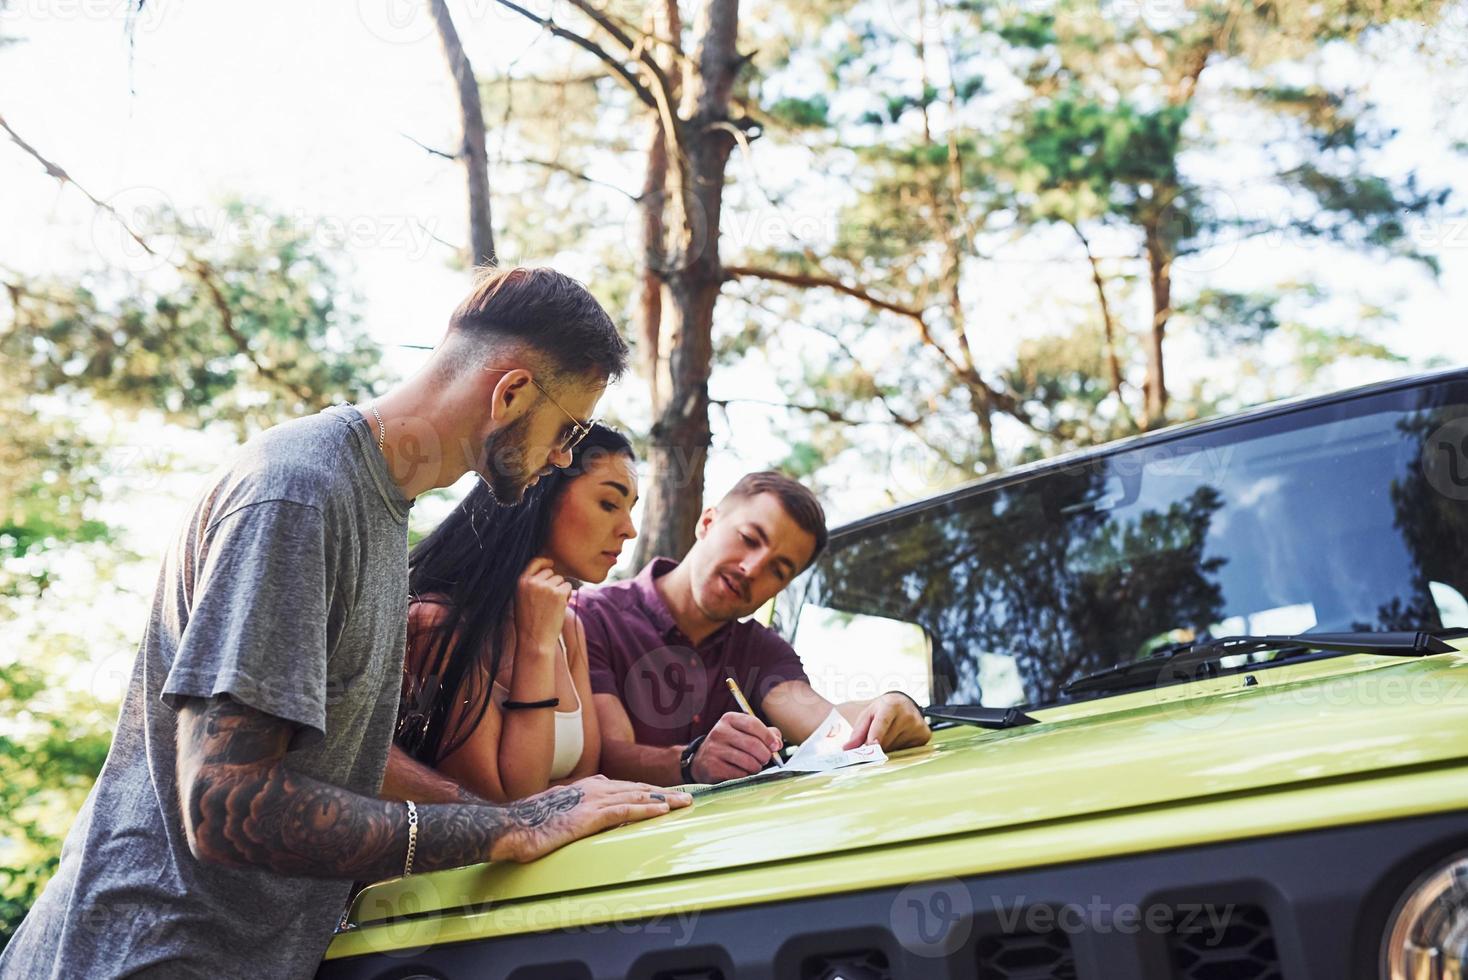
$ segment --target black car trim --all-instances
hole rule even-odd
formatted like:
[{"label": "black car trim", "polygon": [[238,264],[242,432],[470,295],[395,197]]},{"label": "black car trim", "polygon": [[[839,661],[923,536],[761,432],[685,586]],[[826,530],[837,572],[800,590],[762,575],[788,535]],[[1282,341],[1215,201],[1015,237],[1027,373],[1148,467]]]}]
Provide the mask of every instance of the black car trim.
[{"label": "black car trim", "polygon": [[[1021,912],[1075,909],[1080,928],[1064,937],[1073,956],[1067,975],[1080,980],[1180,980],[1171,950],[1178,931],[1123,930],[1122,910],[1180,910],[1194,905],[1259,907],[1269,920],[1276,974],[1286,980],[1372,980],[1386,918],[1403,887],[1425,868],[1468,843],[1468,811],[1222,843],[699,913],[683,935],[671,937],[671,927],[654,931],[655,919],[450,944],[396,954],[373,954],[324,962],[318,980],[403,980],[407,978],[517,980],[579,977],[648,980],[684,976],[720,976],[725,980],[803,980],[802,969],[813,961],[865,950],[879,952],[892,980],[979,980],[978,946],[988,937],[1016,934]],[[939,913],[947,931],[919,934],[928,915]]]}]

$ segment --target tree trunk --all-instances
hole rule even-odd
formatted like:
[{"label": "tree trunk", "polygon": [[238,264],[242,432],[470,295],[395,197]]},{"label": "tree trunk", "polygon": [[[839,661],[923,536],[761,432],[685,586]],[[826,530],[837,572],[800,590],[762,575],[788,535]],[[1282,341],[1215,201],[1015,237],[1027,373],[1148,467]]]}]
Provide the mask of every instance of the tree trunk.
[{"label": "tree trunk", "polygon": [[[641,212],[642,268],[637,310],[640,365],[649,389],[652,411],[655,417],[663,409],[670,386],[668,378],[668,361],[663,348],[663,269],[666,263],[666,233],[665,216],[667,207],[669,138],[659,112],[651,113],[646,172],[639,200]],[[670,83],[669,99],[675,103],[681,90],[681,47],[682,22],[677,0],[664,0],[660,14],[650,11],[646,24],[646,36],[666,38],[673,46],[662,63],[664,72]]]},{"label": "tree trunk", "polygon": [[1152,297],[1152,318],[1147,347],[1146,428],[1153,429],[1165,423],[1168,398],[1164,368],[1163,343],[1167,324],[1171,315],[1170,292],[1170,270],[1172,255],[1157,223],[1146,224],[1146,248]]},{"label": "tree trunk", "polygon": [[473,265],[496,265],[497,259],[493,240],[485,128],[478,82],[464,50],[444,0],[428,0],[456,89],[461,119],[462,139],[458,157],[465,167],[469,204],[470,258]]},{"label": "tree trunk", "polygon": [[739,0],[708,0],[701,9],[696,29],[695,72],[689,77],[682,112],[668,149],[669,201],[675,219],[669,222],[672,254],[663,270],[666,289],[662,314],[670,328],[667,397],[655,416],[651,434],[651,478],[636,559],[638,565],[657,555],[681,558],[693,542],[697,519],[703,508],[704,468],[710,442],[708,383],[712,366],[712,318],[723,279],[718,238],[726,165],[734,143],[728,111],[731,92],[741,60],[735,49]]},{"label": "tree trunk", "polygon": [[663,407],[668,386],[661,342],[663,319],[662,295],[664,287],[662,269],[665,254],[664,243],[665,236],[664,213],[668,162],[664,129],[660,120],[653,117],[647,156],[647,169],[640,196],[642,248],[642,266],[638,305],[639,360],[649,391],[652,409],[655,415]]}]

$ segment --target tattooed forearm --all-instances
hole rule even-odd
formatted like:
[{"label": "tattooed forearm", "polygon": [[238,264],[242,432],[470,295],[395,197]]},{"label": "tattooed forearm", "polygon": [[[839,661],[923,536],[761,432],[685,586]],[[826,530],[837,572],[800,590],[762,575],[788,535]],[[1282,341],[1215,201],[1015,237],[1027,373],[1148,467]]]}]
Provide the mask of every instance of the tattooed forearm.
[{"label": "tattooed forearm", "polygon": [[[296,773],[282,764],[291,733],[289,724],[224,698],[190,704],[180,712],[178,735],[178,775],[185,825],[193,852],[201,859],[228,865],[264,867],[285,874],[370,880],[402,874],[408,836],[406,808],[400,803],[369,798]],[[427,871],[481,862],[495,857],[524,858],[551,821],[575,808],[583,796],[575,787],[564,787],[509,807],[445,804],[420,807],[414,871]]]}]

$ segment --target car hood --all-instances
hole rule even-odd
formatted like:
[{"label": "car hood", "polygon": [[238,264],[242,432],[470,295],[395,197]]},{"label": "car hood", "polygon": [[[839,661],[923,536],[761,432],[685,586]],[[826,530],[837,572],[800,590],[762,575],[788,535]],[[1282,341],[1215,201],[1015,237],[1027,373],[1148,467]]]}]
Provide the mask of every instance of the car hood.
[{"label": "car hood", "polygon": [[[1460,763],[1468,756],[1468,656],[1461,652],[1415,659],[1346,656],[1257,670],[1252,683],[1237,675],[1033,711],[1040,724],[998,732],[961,726],[936,732],[929,746],[892,754],[888,762],[722,790],[700,797],[692,808],[578,842],[529,865],[484,865],[379,884],[360,897],[352,919],[368,924],[377,909],[402,913],[404,888],[413,888],[415,914],[492,901],[499,904],[728,870],[1016,827],[1062,824],[1191,800],[1274,792],[1306,783],[1359,779],[1370,773]],[[1238,835],[1221,812],[1216,826],[1203,830],[1218,840]]]}]

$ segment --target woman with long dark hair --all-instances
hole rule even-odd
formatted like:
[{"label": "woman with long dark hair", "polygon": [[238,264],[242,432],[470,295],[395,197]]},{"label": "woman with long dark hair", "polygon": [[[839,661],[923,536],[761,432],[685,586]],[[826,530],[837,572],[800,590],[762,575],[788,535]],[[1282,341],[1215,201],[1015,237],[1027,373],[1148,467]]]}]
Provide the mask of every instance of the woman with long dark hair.
[{"label": "woman with long dark hair", "polygon": [[636,531],[630,513],[638,493],[634,451],[625,436],[597,423],[574,449],[571,465],[543,476],[517,507],[500,507],[482,482],[410,553],[410,605],[404,700],[398,719],[397,743],[416,759],[440,770],[483,798],[499,801],[518,799],[596,773],[601,744],[588,676],[584,635],[568,605],[575,582],[602,582]]}]

